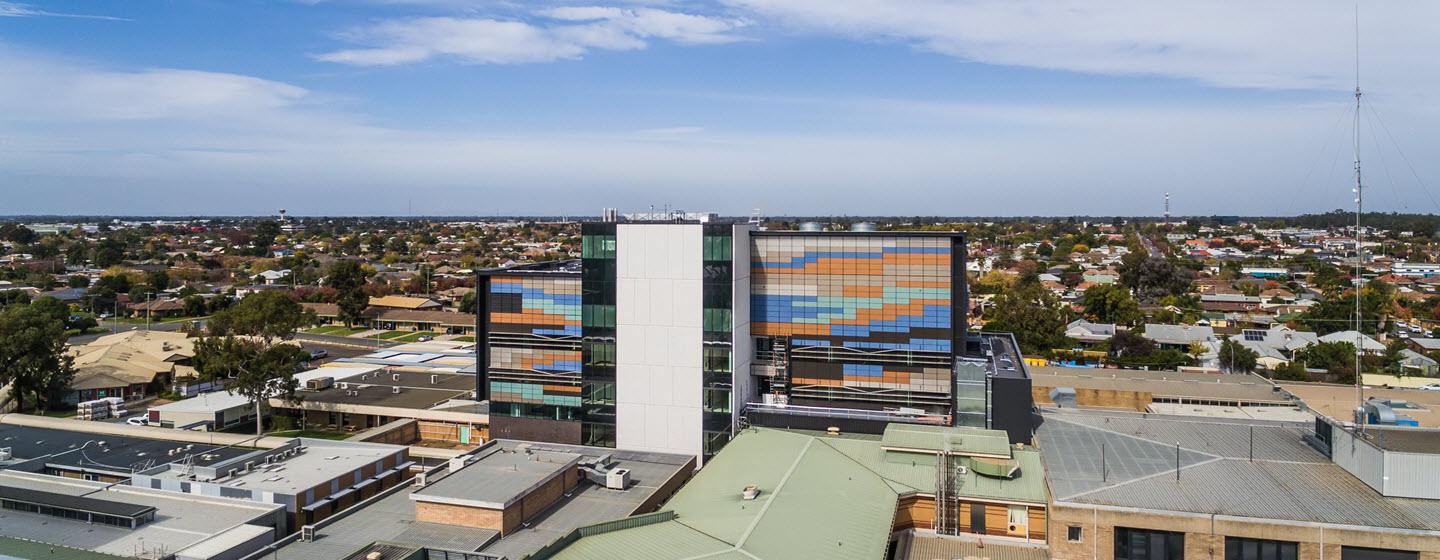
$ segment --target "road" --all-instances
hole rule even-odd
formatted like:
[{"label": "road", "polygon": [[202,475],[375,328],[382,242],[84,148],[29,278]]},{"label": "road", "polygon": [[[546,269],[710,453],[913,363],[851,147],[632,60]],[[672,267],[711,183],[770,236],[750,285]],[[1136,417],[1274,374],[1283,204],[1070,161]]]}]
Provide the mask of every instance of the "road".
[{"label": "road", "polygon": [[[133,330],[146,330],[147,326],[143,323],[123,322],[118,323],[110,320],[100,322],[100,329],[89,333],[73,335],[68,339],[71,344],[86,344],[102,336],[108,335],[114,332],[123,332]],[[188,320],[178,322],[153,322],[148,326],[148,330],[170,332],[182,330],[188,325]]]},{"label": "road", "polygon": [[1152,258],[1164,258],[1164,254],[1159,250],[1151,239],[1143,234],[1137,233],[1137,237]]}]

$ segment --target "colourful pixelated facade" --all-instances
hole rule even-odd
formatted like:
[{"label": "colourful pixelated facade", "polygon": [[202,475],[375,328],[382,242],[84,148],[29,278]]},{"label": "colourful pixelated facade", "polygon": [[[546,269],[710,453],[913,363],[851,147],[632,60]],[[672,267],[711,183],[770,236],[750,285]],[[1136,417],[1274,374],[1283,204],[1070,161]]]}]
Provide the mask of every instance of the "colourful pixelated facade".
[{"label": "colourful pixelated facade", "polygon": [[829,404],[842,400],[873,407],[913,407],[945,412],[950,407],[956,334],[963,335],[964,322],[956,322],[957,297],[956,264],[963,264],[963,256],[954,257],[957,246],[951,236],[863,234],[851,235],[790,233],[781,235],[756,234],[751,240],[751,333],[756,343],[756,367],[774,377],[773,390],[786,392],[794,403]]},{"label": "colourful pixelated facade", "polygon": [[570,419],[581,405],[581,283],[579,277],[539,274],[517,274],[489,276],[486,305],[488,322],[485,329],[489,340],[487,378],[492,417],[507,416],[561,420]]}]

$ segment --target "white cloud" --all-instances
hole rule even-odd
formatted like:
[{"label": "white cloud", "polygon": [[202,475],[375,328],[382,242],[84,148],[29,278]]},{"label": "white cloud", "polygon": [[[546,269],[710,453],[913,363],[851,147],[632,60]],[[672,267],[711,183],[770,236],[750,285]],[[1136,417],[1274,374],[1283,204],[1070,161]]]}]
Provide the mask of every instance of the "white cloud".
[{"label": "white cloud", "polygon": [[119,21],[132,21],[127,18],[101,15],[84,14],[53,12],[36,8],[29,4],[0,0],[0,17],[54,17]]},{"label": "white cloud", "polygon": [[440,58],[476,64],[521,64],[580,58],[592,49],[617,51],[644,49],[653,38],[684,44],[714,44],[739,40],[731,32],[745,25],[744,21],[673,12],[651,8],[566,7],[543,10],[539,15],[548,22],[533,22],[484,18],[427,17],[392,20],[347,31],[340,38],[365,46],[319,54],[317,58],[324,61],[363,66],[381,66],[420,62]]},{"label": "white cloud", "polygon": [[[687,100],[712,110],[664,128],[634,130],[636,122],[656,122],[642,109],[616,119],[617,127],[529,133],[475,126],[418,128],[374,125],[368,115],[346,112],[333,97],[297,85],[245,75],[166,68],[126,70],[0,47],[0,184],[12,213],[264,213],[282,205],[298,214],[400,214],[412,203],[417,214],[593,213],[606,206],[637,208],[658,204],[746,215],[756,206],[768,213],[1010,215],[1055,214],[1157,214],[1161,193],[1170,190],[1176,213],[1292,213],[1341,207],[1349,199],[1346,155],[1323,162],[1309,184],[1300,184],[1344,104],[1302,105],[1283,102],[1227,106],[1198,101],[1151,105],[1059,101],[976,103],[834,96],[797,97],[706,97]],[[1414,158],[1433,149],[1437,116],[1401,109],[1385,115],[1423,176],[1434,176],[1440,163]],[[817,132],[787,120],[752,131],[731,117],[759,107],[831,127]],[[1379,209],[1434,210],[1413,189],[1396,196],[1376,178],[1378,187],[1366,198]]]},{"label": "white cloud", "polygon": [[[1081,0],[721,0],[728,5],[776,28],[908,44],[922,49],[977,62],[1112,75],[1151,75],[1188,79],[1225,87],[1345,89],[1353,85],[1354,3],[1334,0],[1225,1]],[[1440,50],[1440,35],[1432,29],[1440,14],[1440,3],[1420,0],[1365,5],[1361,15],[1361,37],[1367,72],[1407,87],[1420,74],[1424,86],[1439,85],[1440,59],[1422,54]]]}]

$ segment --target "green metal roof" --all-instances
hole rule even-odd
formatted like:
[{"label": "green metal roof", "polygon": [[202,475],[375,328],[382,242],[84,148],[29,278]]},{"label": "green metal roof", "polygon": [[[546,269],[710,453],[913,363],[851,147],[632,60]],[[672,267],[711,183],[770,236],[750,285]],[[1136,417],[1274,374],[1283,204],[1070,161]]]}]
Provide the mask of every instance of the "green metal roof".
[{"label": "green metal roof", "polygon": [[936,452],[947,451],[953,454],[974,455],[991,455],[1003,457],[1010,457],[1010,445],[1008,436],[1004,431],[979,428],[899,424],[892,423],[886,427],[882,440],[882,446],[888,449],[900,449]]},{"label": "green metal roof", "polygon": [[[676,514],[674,519],[579,538],[550,557],[557,560],[600,558],[667,559],[705,558],[709,560],[819,558],[838,560],[874,560],[885,556],[899,494],[884,478],[817,437],[778,430],[750,429],[737,436],[669,501],[665,509]],[[754,484],[761,490],[755,500],[741,499],[742,488]]]},{"label": "green metal roof", "polygon": [[[927,445],[951,436],[965,438],[965,449],[980,449],[984,455],[1005,455],[1015,468],[1013,479],[978,474],[975,464],[985,459],[955,456],[952,465],[967,467],[954,479],[956,497],[1008,502],[1045,503],[1048,497],[1039,452],[1027,449],[1011,449],[1002,432],[964,428],[887,430],[883,440],[759,428],[746,429],[737,436],[666,504],[665,511],[584,527],[531,558],[563,560],[620,557],[641,560],[760,560],[808,558],[871,560],[884,558],[899,496],[912,493],[935,494],[937,454],[887,450],[885,441]],[[749,484],[759,487],[760,494],[755,500],[743,500],[740,491]]]},{"label": "green metal roof", "polygon": [[984,461],[964,457],[962,462],[966,467],[966,474],[956,476],[954,492],[956,496],[993,500],[1043,504],[1048,502],[1048,491],[1045,481],[1043,465],[1039,451],[1027,449],[1015,449],[1011,458],[1018,470],[1013,478],[1001,478],[984,474],[985,467],[976,468]]}]

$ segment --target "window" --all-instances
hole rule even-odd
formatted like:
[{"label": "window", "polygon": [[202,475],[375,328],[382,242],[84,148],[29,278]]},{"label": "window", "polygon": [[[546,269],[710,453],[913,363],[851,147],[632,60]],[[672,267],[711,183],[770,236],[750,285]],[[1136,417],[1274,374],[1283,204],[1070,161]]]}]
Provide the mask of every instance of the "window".
[{"label": "window", "polygon": [[724,346],[706,346],[702,348],[703,362],[703,368],[705,372],[728,373],[732,371],[731,362],[731,348]]},{"label": "window", "polygon": [[1083,539],[1083,528],[1079,526],[1067,526],[1067,540],[1070,542],[1081,542]]},{"label": "window", "polygon": [[1343,546],[1341,552],[1341,560],[1415,560],[1419,557],[1417,552],[1371,548]]},{"label": "window", "polygon": [[1114,529],[1115,560],[1184,560],[1184,533],[1120,527]]},{"label": "window", "polygon": [[1281,541],[1233,537],[1226,536],[1225,541],[1225,560],[1296,560],[1298,552],[1298,543]]},{"label": "window", "polygon": [[1028,519],[1027,508],[1024,506],[1010,505],[1008,512],[1008,523],[1018,525],[1024,525],[1028,524]]}]

